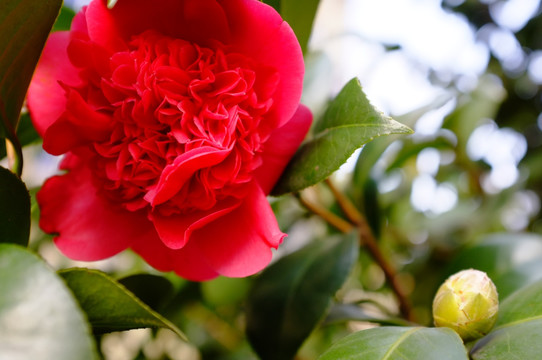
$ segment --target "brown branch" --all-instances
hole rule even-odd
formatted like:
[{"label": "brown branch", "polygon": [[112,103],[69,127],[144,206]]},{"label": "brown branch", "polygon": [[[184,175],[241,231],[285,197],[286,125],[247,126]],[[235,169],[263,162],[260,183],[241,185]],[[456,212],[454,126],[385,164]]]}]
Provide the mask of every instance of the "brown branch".
[{"label": "brown branch", "polygon": [[347,233],[351,231],[355,228],[353,225],[346,221],[324,208],[318,205],[314,204],[307,200],[299,193],[296,196],[302,205],[310,211],[324,219],[327,222],[338,230],[344,233]]},{"label": "brown branch", "polygon": [[351,223],[358,225],[362,220],[363,216],[347,197],[339,190],[337,188],[328,177],[325,182],[333,194],[339,206],[345,215]]},{"label": "brown branch", "polygon": [[358,227],[360,234],[360,245],[365,247],[369,252],[374,260],[379,264],[385,275],[387,281],[396,295],[399,303],[399,309],[403,317],[410,321],[414,321],[412,307],[397,278],[397,274],[396,270],[386,258],[382,252],[365,217],[341,191],[340,192],[328,177],[325,182],[333,194],[339,206],[350,222]]},{"label": "brown branch", "polygon": [[399,303],[399,308],[400,312],[404,318],[410,321],[415,321],[414,316],[410,302],[397,278],[397,274],[396,270],[392,265],[385,257],[378,245],[366,220],[362,218],[358,226],[360,233],[360,242],[369,252],[373,258],[379,265],[383,271],[387,281],[391,287],[395,294]]}]

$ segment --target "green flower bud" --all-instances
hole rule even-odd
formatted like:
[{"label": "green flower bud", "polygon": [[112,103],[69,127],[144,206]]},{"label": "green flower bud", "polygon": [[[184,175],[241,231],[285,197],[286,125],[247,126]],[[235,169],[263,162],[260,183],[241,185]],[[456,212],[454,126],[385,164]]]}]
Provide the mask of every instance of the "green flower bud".
[{"label": "green flower bud", "polygon": [[481,271],[471,269],[461,271],[449,277],[441,286],[437,292],[433,302],[433,315],[435,326],[440,327],[449,327],[456,331],[464,341],[470,341],[481,337],[488,333],[496,322],[498,310],[498,294],[495,286],[487,274]]}]

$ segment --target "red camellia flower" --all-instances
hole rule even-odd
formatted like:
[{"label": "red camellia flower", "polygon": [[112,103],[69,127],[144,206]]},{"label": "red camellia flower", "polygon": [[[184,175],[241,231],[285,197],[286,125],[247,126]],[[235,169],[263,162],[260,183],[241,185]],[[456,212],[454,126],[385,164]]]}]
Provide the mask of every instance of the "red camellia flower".
[{"label": "red camellia flower", "polygon": [[53,33],[47,43],[29,90],[28,105],[36,128],[43,137],[44,150],[56,155],[66,154],[60,166],[66,173],[49,179],[37,195],[41,211],[40,225],[46,232],[56,234],[55,243],[64,254],[76,260],[92,261],[107,258],[127,248],[132,249],[159,271],[173,271],[190,280],[206,280],[220,275],[239,277],[256,273],[269,263],[272,253],[285,236],[280,230],[266,197],[308,130],[312,119],[310,112],[299,104],[304,70],[302,54],[294,33],[274,9],[256,0],[120,0],[113,9],[108,9],[105,0],[94,0],[74,18],[70,31]]}]

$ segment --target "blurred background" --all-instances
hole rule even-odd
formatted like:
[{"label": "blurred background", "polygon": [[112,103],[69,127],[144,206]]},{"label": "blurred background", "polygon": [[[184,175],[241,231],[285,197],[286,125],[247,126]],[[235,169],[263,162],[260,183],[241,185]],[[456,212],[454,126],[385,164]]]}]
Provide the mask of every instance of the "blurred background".
[{"label": "blurred background", "polygon": [[[540,199],[542,195],[542,20],[539,0],[321,0],[306,56],[306,76],[303,100],[313,111],[316,117],[321,116],[327,104],[351,78],[358,77],[371,102],[382,111],[414,129],[414,135],[379,138],[358,151],[334,176],[334,180],[364,212],[384,252],[396,266],[404,289],[413,302],[418,321],[426,326],[431,323],[430,304],[437,285],[455,269],[478,266],[489,272],[504,296],[519,285],[542,277],[542,260]],[[168,331],[141,330],[107,335],[102,338],[102,349],[107,359],[256,359],[243,336],[244,317],[243,304],[252,279],[219,279],[201,284],[188,283],[173,276],[167,276],[173,285],[171,306],[164,311],[187,333],[194,345],[184,344]],[[381,269],[363,252],[356,270],[336,298],[338,303],[363,304],[359,307],[379,314],[396,312],[397,308]],[[272,200],[281,227],[290,234],[276,257],[294,250],[313,239],[328,236],[333,232],[319,219],[303,210],[292,196]],[[153,272],[130,253],[123,253],[109,260],[92,264],[68,262],[34,225],[34,245],[54,268],[74,265],[97,267],[121,276],[140,271]],[[307,341],[299,354],[299,359],[314,359],[335,340],[348,332],[370,326],[365,321],[350,321],[336,324],[329,319]],[[38,146],[26,148],[28,162],[23,176],[29,187],[39,187],[44,178],[55,172],[57,160],[41,152]],[[332,210],[336,208],[328,189],[318,185],[306,193]],[[66,0],[65,5],[75,10],[84,5],[84,1]]]}]

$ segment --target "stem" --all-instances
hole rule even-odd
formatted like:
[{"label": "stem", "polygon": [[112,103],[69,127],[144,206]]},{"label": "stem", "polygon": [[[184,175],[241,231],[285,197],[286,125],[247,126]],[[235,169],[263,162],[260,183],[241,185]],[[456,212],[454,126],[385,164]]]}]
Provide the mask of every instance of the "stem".
[{"label": "stem", "polygon": [[363,216],[347,197],[340,191],[336,187],[328,177],[325,182],[333,194],[339,206],[343,212],[350,222],[354,224],[359,225],[363,218]]},{"label": "stem", "polygon": [[397,298],[399,303],[399,310],[403,317],[410,321],[414,321],[414,316],[410,302],[397,279],[397,272],[390,262],[385,258],[376,241],[369,226],[363,217],[358,225],[360,233],[360,241],[361,245],[365,246],[375,261],[379,264],[385,275],[387,282],[389,283]]},{"label": "stem", "polygon": [[400,312],[403,317],[410,321],[414,321],[414,317],[412,307],[397,278],[397,273],[395,269],[392,265],[386,258],[380,249],[369,225],[366,219],[343,193],[336,188],[329,178],[324,181],[332,192],[339,206],[350,222],[347,222],[326,209],[308,202],[300,196],[298,196],[301,203],[308,209],[321,217],[337,229],[345,233],[350,232],[355,225],[358,229],[360,233],[360,245],[365,247],[384,272],[387,281],[398,299]]},{"label": "stem", "polygon": [[312,203],[304,198],[301,194],[297,193],[296,196],[302,205],[310,211],[315,214],[322,218],[331,225],[343,233],[347,233],[353,230],[354,226],[326,209],[318,205]]}]

